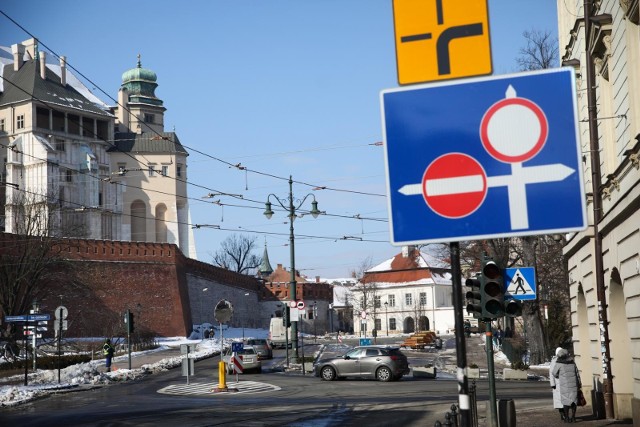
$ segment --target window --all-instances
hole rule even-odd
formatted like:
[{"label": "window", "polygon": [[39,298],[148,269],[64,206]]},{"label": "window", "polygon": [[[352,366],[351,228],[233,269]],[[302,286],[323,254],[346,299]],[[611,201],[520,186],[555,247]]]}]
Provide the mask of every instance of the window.
[{"label": "window", "polygon": [[68,182],[72,182],[72,172],[71,170],[67,170],[66,173],[66,181]]},{"label": "window", "polygon": [[374,302],[375,308],[381,308],[381,297],[379,296],[374,296]]},{"label": "window", "polygon": [[395,295],[389,295],[388,298],[388,306],[391,307],[395,307]]},{"label": "window", "polygon": [[155,171],[154,169],[155,165],[151,164],[149,164],[148,169],[148,176],[155,176]]},{"label": "window", "polygon": [[5,131],[5,119],[0,119],[0,131]]},{"label": "window", "polygon": [[181,177],[182,175],[181,170],[182,172],[182,165],[177,165],[176,168],[176,175],[177,177]]},{"label": "window", "polygon": [[427,303],[427,296],[426,292],[422,292],[420,293],[420,297],[419,304],[422,305],[426,305]]},{"label": "window", "polygon": [[410,306],[412,305],[412,294],[408,293],[406,294],[405,295],[405,305]]},{"label": "window", "polygon": [[163,165],[161,169],[161,172],[162,176],[168,176],[168,167],[167,165]]},{"label": "window", "polygon": [[375,320],[375,329],[378,331],[382,330],[382,328],[381,319],[377,318]]},{"label": "window", "polygon": [[118,174],[120,175],[124,175],[126,172],[126,164],[118,164]]},{"label": "window", "polygon": [[56,139],[56,150],[59,151],[63,152],[66,151],[65,142],[65,141],[60,139]]},{"label": "window", "polygon": [[154,117],[154,115],[152,114],[145,113],[144,116],[144,122],[147,123],[153,123],[155,122]]},{"label": "window", "polygon": [[396,329],[396,320],[395,318],[391,318],[390,320],[389,318],[389,329],[395,331]]},{"label": "window", "polygon": [[25,126],[25,116],[23,115],[18,115],[16,119],[16,128],[19,129],[23,129]]}]

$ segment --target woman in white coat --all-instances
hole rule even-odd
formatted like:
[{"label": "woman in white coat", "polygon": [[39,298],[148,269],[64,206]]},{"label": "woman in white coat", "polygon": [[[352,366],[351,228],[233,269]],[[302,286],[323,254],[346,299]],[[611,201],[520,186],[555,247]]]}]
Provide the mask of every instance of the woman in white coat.
[{"label": "woman in white coat", "polygon": [[[581,383],[578,369],[573,359],[566,350],[562,349],[558,354],[555,365],[551,372],[560,388],[560,397],[564,412],[565,422],[575,422],[575,415],[577,407],[578,397],[578,392],[581,388]],[[569,408],[571,408],[571,415],[569,415]]]},{"label": "woman in white coat", "polygon": [[551,360],[549,368],[549,379],[553,394],[553,405],[554,409],[558,409],[562,421],[566,420],[565,419],[564,411],[564,407],[562,404],[561,399],[559,381],[551,374],[556,364],[556,361],[559,353],[563,350],[562,347],[558,347],[555,352],[555,356]]}]

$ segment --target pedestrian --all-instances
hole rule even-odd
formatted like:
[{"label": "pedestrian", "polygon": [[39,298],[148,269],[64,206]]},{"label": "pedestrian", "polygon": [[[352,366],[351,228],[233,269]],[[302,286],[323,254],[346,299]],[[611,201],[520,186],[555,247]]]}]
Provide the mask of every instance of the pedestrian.
[{"label": "pedestrian", "polygon": [[504,335],[504,333],[500,326],[498,326],[498,329],[496,333],[496,337],[498,350],[502,350],[502,343]]},{"label": "pedestrian", "polygon": [[115,350],[109,338],[107,338],[103,346],[103,355],[105,356],[106,362],[105,360],[106,371],[108,372],[111,370],[112,360]]},{"label": "pedestrian", "polygon": [[[578,392],[581,388],[581,383],[578,370],[573,358],[566,349],[561,349],[558,353],[555,365],[551,373],[554,377],[556,381],[556,388],[559,384],[560,390],[560,399],[563,407],[564,423],[571,423],[575,422],[575,416],[578,400]],[[571,414],[568,413],[571,408]]]},{"label": "pedestrian", "polygon": [[549,377],[550,385],[552,389],[553,397],[553,405],[554,409],[558,409],[562,422],[565,419],[563,406],[561,402],[560,389],[559,383],[556,379],[552,373],[554,369],[558,355],[563,350],[562,347],[558,347],[555,352],[555,354],[551,360],[549,368]]}]

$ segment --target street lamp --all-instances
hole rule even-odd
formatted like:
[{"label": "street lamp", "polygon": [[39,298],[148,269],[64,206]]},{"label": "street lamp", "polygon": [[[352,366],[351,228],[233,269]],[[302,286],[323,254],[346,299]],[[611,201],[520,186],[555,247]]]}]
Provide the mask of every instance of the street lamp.
[{"label": "street lamp", "polygon": [[[272,204],[269,200],[272,196],[282,208],[288,211],[288,215],[290,224],[290,239],[289,237],[291,271],[290,282],[289,286],[290,290],[290,300],[296,301],[295,255],[294,238],[294,220],[296,216],[296,210],[299,209],[309,196],[313,197],[311,214],[315,219],[321,213],[317,207],[317,202],[314,195],[309,192],[295,207],[293,196],[293,181],[290,175],[289,182],[289,194],[288,199],[281,199],[273,194],[269,194],[266,201],[264,215],[269,219],[273,216],[274,212],[271,208]],[[292,345],[294,352],[294,357],[298,359],[298,349],[297,322],[291,322]],[[288,206],[285,204],[288,200]]]},{"label": "street lamp", "polygon": [[390,304],[386,301],[384,302],[385,310],[385,315],[386,331],[386,335],[389,336],[389,332],[388,313],[388,304]]}]

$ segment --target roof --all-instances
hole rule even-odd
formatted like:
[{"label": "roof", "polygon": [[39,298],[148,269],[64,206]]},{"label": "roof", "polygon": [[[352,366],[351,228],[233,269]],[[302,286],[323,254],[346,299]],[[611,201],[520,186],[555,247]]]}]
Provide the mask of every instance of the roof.
[{"label": "roof", "polygon": [[120,132],[115,134],[115,145],[107,150],[110,152],[122,152],[145,153],[183,153],[187,155],[189,154],[181,144],[177,136],[174,132],[148,133],[136,134],[138,133]]},{"label": "roof", "polygon": [[447,285],[451,285],[451,272],[448,264],[428,254],[420,252],[417,248],[409,251],[407,257],[401,253],[366,271],[361,281],[363,283],[375,283],[381,287],[385,287],[434,284]]},{"label": "roof", "polygon": [[[57,106],[90,113],[110,118],[115,117],[104,109],[105,105],[94,96],[80,83],[76,80],[79,86],[68,84],[62,87],[60,76],[52,69],[56,67],[49,64],[46,67],[46,80],[40,77],[38,60],[30,60],[25,62],[19,70],[15,71],[12,63],[6,64],[6,60],[1,63],[5,65],[0,65],[0,75],[4,81],[3,90],[0,94],[0,105],[33,101],[40,101],[51,106]],[[79,91],[81,85],[84,89]],[[91,95],[89,99],[86,95]]]}]

